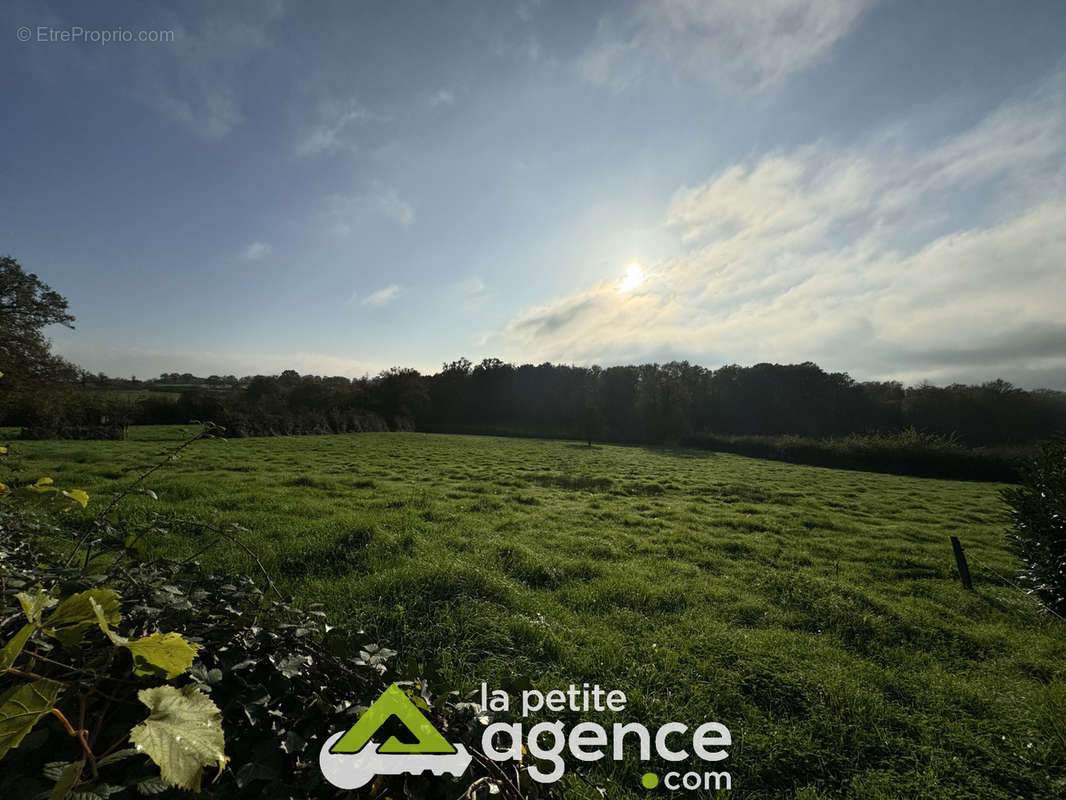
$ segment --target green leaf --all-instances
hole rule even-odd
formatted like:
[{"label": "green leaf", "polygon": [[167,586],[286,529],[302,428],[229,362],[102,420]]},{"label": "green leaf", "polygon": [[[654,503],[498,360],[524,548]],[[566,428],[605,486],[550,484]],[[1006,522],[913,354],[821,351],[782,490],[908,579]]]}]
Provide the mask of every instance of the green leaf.
[{"label": "green leaf", "polygon": [[38,721],[53,708],[61,686],[58,682],[47,680],[37,680],[30,683],[21,684],[0,695],[0,760],[4,757],[10,749],[17,747]]},{"label": "green leaf", "polygon": [[15,635],[0,651],[0,671],[5,670],[12,666],[15,661],[30,637],[37,629],[36,624],[28,623],[21,628]]},{"label": "green leaf", "polygon": [[41,589],[35,589],[30,592],[19,592],[16,596],[29,622],[39,626],[44,611],[56,606],[58,602],[50,593]]},{"label": "green leaf", "polygon": [[98,624],[100,618],[93,604],[100,606],[100,614],[107,623],[116,624],[121,620],[118,593],[110,589],[91,589],[70,596],[61,601],[53,613],[43,621],[42,626],[46,633],[59,639],[67,649],[75,646],[81,639],[88,627]]},{"label": "green leaf", "polygon": [[84,760],[80,760],[69,764],[59,777],[49,796],[49,800],[67,800],[71,790],[79,779],[85,764]]},{"label": "green leaf", "polygon": [[134,674],[141,676],[156,676],[170,680],[185,672],[193,663],[198,647],[185,640],[179,633],[155,633],[143,638],[132,640],[121,645],[125,647],[131,652],[134,662]]},{"label": "green leaf", "polygon": [[224,753],[225,745],[219,708],[193,684],[179,689],[165,685],[139,691],[138,698],[151,710],[148,719],[131,730],[130,739],[137,749],[147,754],[160,768],[162,778],[174,786],[199,792],[204,767],[216,764],[220,773],[228,761]]},{"label": "green leaf", "polygon": [[46,779],[55,782],[59,781],[63,774],[74,762],[58,761],[54,762],[49,762],[44,765],[42,769],[42,773]]},{"label": "green leaf", "polygon": [[89,601],[95,615],[96,621],[103,633],[116,645],[125,645],[129,640],[125,637],[111,631],[108,616],[105,608],[97,602],[94,598],[90,598]]},{"label": "green leaf", "polygon": [[125,748],[97,760],[97,767],[104,767],[123,760],[138,754],[136,750],[132,748]]},{"label": "green leaf", "polygon": [[146,553],[146,545],[143,536],[137,533],[130,533],[125,539],[123,544],[124,548],[131,551],[137,555],[143,557]]},{"label": "green leaf", "polygon": [[92,600],[101,606],[108,624],[117,624],[121,619],[119,608],[119,594],[111,589],[91,589],[66,597],[56,609],[43,623],[44,627],[52,629],[67,625],[84,623],[95,624],[98,616],[92,606]]},{"label": "green leaf", "polygon": [[137,789],[140,794],[146,796],[161,794],[170,789],[170,784],[158,777],[151,777],[137,782]]}]

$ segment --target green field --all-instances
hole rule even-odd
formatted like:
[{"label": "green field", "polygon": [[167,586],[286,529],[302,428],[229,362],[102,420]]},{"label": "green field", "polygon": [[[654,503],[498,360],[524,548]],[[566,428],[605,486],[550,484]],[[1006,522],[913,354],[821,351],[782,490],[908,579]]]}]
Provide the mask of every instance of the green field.
[{"label": "green field", "polygon": [[[524,676],[545,690],[586,682],[627,692],[627,711],[589,719],[645,723],[721,721],[734,733],[728,767],[736,798],[1046,798],[1066,796],[1066,626],[1039,613],[1035,602],[986,570],[1009,576],[1017,567],[1005,548],[1006,515],[996,485],[930,480],[800,466],[714,453],[499,438],[401,434],[198,441],[179,461],[147,479],[160,499],[130,498],[125,513],[172,512],[189,519],[240,523],[253,531],[245,536],[281,585],[301,603],[324,602],[335,623],[361,626],[438,676],[438,687],[470,690]],[[20,442],[24,472],[89,491],[92,511],[177,442],[177,428],[141,428],[125,442]],[[630,761],[593,764],[588,780],[608,787],[608,797],[666,796],[640,788],[640,774],[667,766]],[[972,561],[978,591],[968,594],[958,585],[948,537],[960,536]],[[254,571],[245,553],[228,544],[204,553],[203,561],[228,571]],[[589,784],[567,777],[566,797],[597,797]],[[173,552],[192,553],[198,545],[191,537],[158,544]]]}]

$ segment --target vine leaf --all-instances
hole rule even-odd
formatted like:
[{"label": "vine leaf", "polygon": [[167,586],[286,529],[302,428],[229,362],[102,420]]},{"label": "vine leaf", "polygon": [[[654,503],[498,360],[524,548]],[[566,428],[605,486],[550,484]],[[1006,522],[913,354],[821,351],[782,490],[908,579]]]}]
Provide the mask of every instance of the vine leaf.
[{"label": "vine leaf", "polygon": [[193,684],[180,689],[167,685],[142,690],[137,694],[140,701],[150,709],[149,718],[131,731],[130,740],[138,750],[143,751],[159,766],[162,778],[173,785],[188,790],[199,791],[204,767],[216,764],[220,773],[227,763],[220,711],[214,703]]},{"label": "vine leaf", "polygon": [[42,626],[46,633],[60,640],[65,647],[72,648],[80,641],[87,628],[98,623],[100,615],[110,624],[117,624],[121,619],[119,608],[119,594],[111,589],[90,589],[70,596],[61,601],[52,614],[43,621]]},{"label": "vine leaf", "polygon": [[190,643],[177,633],[154,633],[142,638],[130,640],[112,631],[104,608],[94,600],[90,599],[99,626],[104,633],[115,645],[127,648],[130,652],[134,663],[134,674],[146,677],[160,677],[170,680],[185,672],[192,664],[199,646]]},{"label": "vine leaf", "polygon": [[15,635],[0,651],[0,671],[6,670],[11,667],[21,652],[31,635],[37,630],[37,626],[29,622],[21,628]]},{"label": "vine leaf", "polygon": [[18,592],[16,596],[29,622],[39,626],[44,611],[56,606],[58,601],[47,592],[41,589],[35,589],[30,592]]},{"label": "vine leaf", "polygon": [[129,641],[121,645],[127,648],[132,653],[134,664],[134,673],[139,676],[158,677],[170,680],[185,672],[192,664],[197,652],[198,646],[187,641],[179,633],[155,633],[145,637]]},{"label": "vine leaf", "polygon": [[0,695],[0,760],[4,757],[10,749],[16,748],[39,720],[53,708],[61,686],[58,682],[43,679],[19,685]]}]

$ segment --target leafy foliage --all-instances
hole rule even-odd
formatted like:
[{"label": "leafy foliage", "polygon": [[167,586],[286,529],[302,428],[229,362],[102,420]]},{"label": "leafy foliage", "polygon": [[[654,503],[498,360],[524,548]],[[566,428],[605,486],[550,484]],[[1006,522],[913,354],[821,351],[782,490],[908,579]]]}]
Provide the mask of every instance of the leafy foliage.
[{"label": "leafy foliage", "polygon": [[1020,486],[1009,488],[1002,493],[1012,512],[1013,532],[1010,538],[1011,544],[1024,563],[1021,578],[1049,609],[1061,616],[1066,616],[1066,442],[1060,440],[1046,443],[1037,455],[1026,462],[1022,469],[1022,482]]},{"label": "leafy foliage", "polygon": [[38,679],[28,683],[18,684],[0,695],[0,759],[10,750],[18,746],[41,718],[52,710],[61,687],[59,683],[50,680]]},{"label": "leafy foliage", "polygon": [[62,396],[76,374],[76,367],[51,352],[50,344],[41,331],[49,325],[60,324],[71,328],[74,318],[68,312],[68,301],[33,274],[25,272],[17,261],[9,256],[0,256],[0,361],[7,376],[0,388],[0,416],[23,415],[35,413],[49,413],[62,402]]},{"label": "leafy foliage", "polygon": [[129,737],[136,750],[145,752],[160,766],[161,777],[171,785],[200,792],[203,768],[216,764],[220,773],[226,765],[225,743],[220,721],[220,712],[216,705],[194,685],[190,684],[180,689],[166,685],[138,691],[138,699],[151,710],[148,719],[133,729]]}]

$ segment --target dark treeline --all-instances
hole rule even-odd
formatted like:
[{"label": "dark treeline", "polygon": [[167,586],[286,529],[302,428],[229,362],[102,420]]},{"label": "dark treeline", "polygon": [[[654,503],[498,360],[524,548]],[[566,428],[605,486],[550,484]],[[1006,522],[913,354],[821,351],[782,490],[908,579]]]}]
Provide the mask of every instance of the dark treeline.
[{"label": "dark treeline", "polygon": [[827,373],[815,364],[735,366],[709,369],[683,362],[602,368],[545,364],[517,366],[491,358],[474,365],[461,358],[431,376],[396,367],[372,378],[302,376],[291,370],[276,376],[232,377],[167,374],[155,380],[117,379],[83,373],[61,400],[7,408],[3,424],[26,426],[28,436],[75,436],[78,430],[139,424],[185,423],[192,419],[209,419],[225,426],[232,436],[392,430],[492,433],[638,443],[683,443],[706,437],[795,436],[821,438],[915,430],[927,435],[950,438],[967,447],[1027,444],[1066,429],[1066,393],[1048,390],[1026,391],[999,380],[976,386],[961,385],[904,387],[898,382],[857,382],[844,373]]}]

